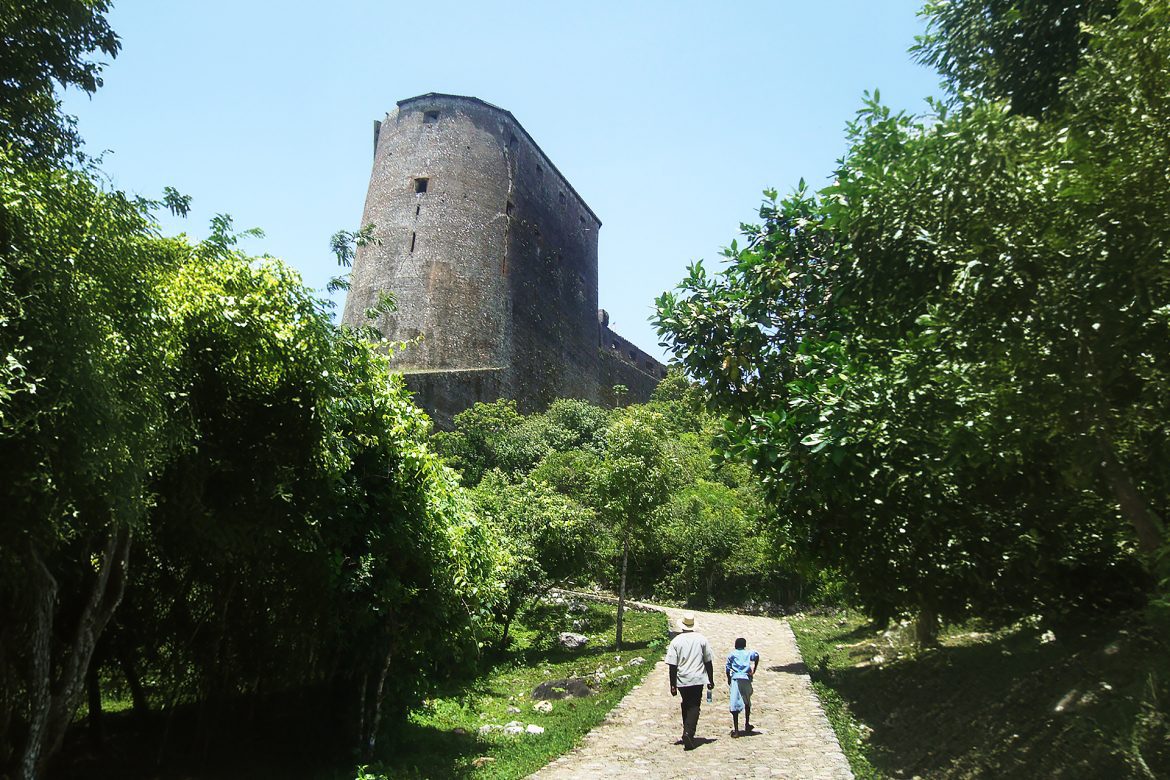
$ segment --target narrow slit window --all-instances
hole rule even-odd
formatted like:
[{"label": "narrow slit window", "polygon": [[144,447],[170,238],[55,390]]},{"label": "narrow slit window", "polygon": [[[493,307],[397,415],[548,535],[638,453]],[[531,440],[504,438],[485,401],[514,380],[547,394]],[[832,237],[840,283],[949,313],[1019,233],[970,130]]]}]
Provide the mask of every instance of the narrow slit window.
[{"label": "narrow slit window", "polygon": [[426,193],[428,189],[429,178],[418,177],[414,179],[414,190],[416,194]]},{"label": "narrow slit window", "polygon": [[420,214],[421,209],[421,205],[416,205],[416,212],[415,216],[418,217]]},{"label": "narrow slit window", "polygon": [[566,198],[565,194],[563,192],[559,193],[559,200],[561,205],[565,205],[566,203]]},{"label": "narrow slit window", "polygon": [[538,176],[544,175],[543,174],[543,170],[542,166],[538,165],[536,167],[536,172]]},{"label": "narrow slit window", "polygon": [[416,233],[412,231],[411,235],[409,248],[409,252],[413,253],[415,249],[416,237]]},{"label": "narrow slit window", "polygon": [[514,205],[510,200],[506,204],[506,216],[512,216],[514,209]]},{"label": "narrow slit window", "polygon": [[438,122],[440,113],[436,110],[424,112],[423,121],[424,124],[433,124]]},{"label": "narrow slit window", "polygon": [[514,134],[509,135],[507,146],[510,151],[515,151],[518,146],[518,140]]},{"label": "narrow slit window", "polygon": [[579,220],[582,225],[586,225],[586,221],[584,216],[579,216]]}]

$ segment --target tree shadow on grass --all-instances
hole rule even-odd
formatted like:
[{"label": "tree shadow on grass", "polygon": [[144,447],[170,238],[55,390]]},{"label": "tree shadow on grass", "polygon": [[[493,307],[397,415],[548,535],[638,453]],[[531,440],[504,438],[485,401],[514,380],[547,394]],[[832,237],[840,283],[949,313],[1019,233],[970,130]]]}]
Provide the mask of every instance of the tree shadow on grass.
[{"label": "tree shadow on grass", "polygon": [[390,776],[407,780],[451,780],[470,776],[473,772],[470,762],[476,757],[486,753],[485,745],[475,734],[455,732],[408,722],[395,729],[391,742],[380,752],[393,757],[393,772]]},{"label": "tree shadow on grass", "polygon": [[[1116,621],[1069,632],[1057,642],[1042,641],[1038,630],[1026,629],[993,640],[936,649],[895,663],[816,671],[812,675],[844,697],[856,719],[870,728],[867,757],[883,775],[945,777],[1134,776],[1135,768],[1126,762],[1124,741],[1131,736],[1150,677],[1166,648],[1132,641],[1113,656],[1103,651],[1118,634]],[[1162,772],[1170,772],[1170,748],[1157,749],[1154,735],[1144,758]],[[1160,732],[1167,738],[1165,719]]]}]

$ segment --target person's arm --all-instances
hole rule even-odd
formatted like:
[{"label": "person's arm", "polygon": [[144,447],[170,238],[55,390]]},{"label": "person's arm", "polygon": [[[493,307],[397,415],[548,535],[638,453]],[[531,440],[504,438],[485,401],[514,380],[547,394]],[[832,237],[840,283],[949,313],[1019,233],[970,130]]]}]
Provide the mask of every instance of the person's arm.
[{"label": "person's arm", "polygon": [[672,696],[677,695],[677,665],[672,664],[668,664],[668,668],[670,685],[670,691]]},{"label": "person's arm", "polygon": [[760,658],[758,653],[753,653],[752,656],[753,665],[752,666],[749,677],[754,677],[754,675],[758,669]]},{"label": "person's arm", "polygon": [[730,687],[731,682],[731,678],[732,660],[733,656],[729,655],[726,662],[725,667],[725,674],[727,683]]},{"label": "person's arm", "polygon": [[707,660],[704,664],[708,679],[708,689],[713,689],[714,687],[713,660]]}]

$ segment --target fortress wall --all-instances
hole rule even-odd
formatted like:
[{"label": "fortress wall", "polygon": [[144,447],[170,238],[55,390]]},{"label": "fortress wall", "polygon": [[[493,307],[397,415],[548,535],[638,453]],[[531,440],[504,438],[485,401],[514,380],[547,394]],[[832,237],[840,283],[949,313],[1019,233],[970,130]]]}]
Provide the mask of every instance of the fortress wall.
[{"label": "fortress wall", "polygon": [[593,334],[597,305],[597,237],[601,223],[526,133],[516,132],[506,139],[513,179],[508,248],[508,271],[513,315],[513,367],[516,374],[515,397],[522,412],[541,410],[557,397],[577,397],[597,402],[598,359]]},{"label": "fortress wall", "polygon": [[509,364],[511,348],[510,296],[503,266],[506,253],[509,176],[498,115],[481,104],[438,97],[428,100],[405,101],[378,126],[375,158],[362,224],[374,223],[380,244],[359,249],[342,320],[348,324],[363,324],[363,312],[377,301],[378,290],[388,290],[396,296],[399,309],[376,323],[386,337],[396,341],[422,340],[395,356],[395,365],[403,371],[499,368]]},{"label": "fortress wall", "polygon": [[[597,316],[599,367],[598,381],[600,400],[605,405],[613,405],[644,402],[648,400],[661,379],[666,376],[666,367],[659,361],[611,329],[607,312],[600,310]],[[613,386],[619,384],[625,385],[629,392],[621,400],[613,393]]]},{"label": "fortress wall", "polygon": [[407,373],[404,377],[407,387],[416,397],[416,401],[426,409],[436,427],[442,430],[453,429],[453,416],[479,402],[490,402],[502,397],[511,397],[504,383],[508,377],[505,369],[484,369],[453,372],[443,371]]},{"label": "fortress wall", "polygon": [[342,321],[353,326],[365,324],[364,311],[376,303],[380,289],[395,294],[399,308],[375,322],[387,339],[414,342],[394,356],[393,363],[440,428],[449,428],[454,415],[478,401],[513,398],[524,413],[543,410],[555,397],[571,397],[614,405],[613,384],[630,388],[622,403],[645,401],[665,371],[657,361],[615,333],[598,320],[597,243],[600,220],[511,113],[472,97],[430,93],[401,101],[375,128],[375,158],[362,224],[374,223],[380,244],[358,249]]}]

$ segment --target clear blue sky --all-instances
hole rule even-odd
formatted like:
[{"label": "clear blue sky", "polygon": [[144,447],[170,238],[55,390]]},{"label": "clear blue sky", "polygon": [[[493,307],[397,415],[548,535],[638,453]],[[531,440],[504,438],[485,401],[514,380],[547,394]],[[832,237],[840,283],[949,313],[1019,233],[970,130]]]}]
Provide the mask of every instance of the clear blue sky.
[{"label": "clear blue sky", "polygon": [[880,88],[884,103],[915,112],[925,111],[923,97],[938,93],[936,74],[912,61],[906,50],[922,30],[918,0],[774,0],[770,2],[541,2],[355,1],[202,0],[196,3],[121,0],[108,17],[124,48],[105,71],[105,86],[92,98],[67,94],[66,109],[77,116],[90,153],[109,150],[104,166],[116,188],[156,197],[167,184],[195,198],[190,219],[165,223],[169,230],[202,238],[214,213],[229,213],[239,228],[261,227],[267,236],[246,242],[245,250],[279,256],[300,270],[307,283],[320,289],[337,270],[327,244],[333,231],[359,226],[372,160],[372,124],[403,98],[433,91],[476,96],[512,111],[604,222],[600,234],[599,302],[618,331],[653,353],[659,352],[649,318],[655,296],[680,282],[688,262],[700,257],[717,266],[719,250],[737,236],[739,222],[752,221],[764,187],[790,191],[801,177],[822,186],[845,148],[843,127],[859,107],[863,90]]}]

